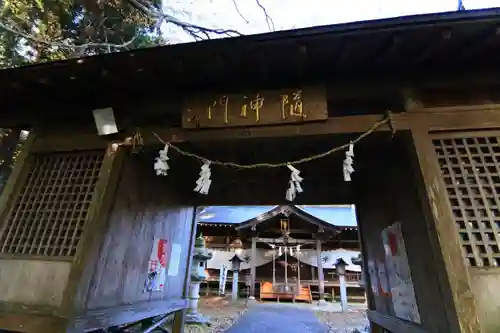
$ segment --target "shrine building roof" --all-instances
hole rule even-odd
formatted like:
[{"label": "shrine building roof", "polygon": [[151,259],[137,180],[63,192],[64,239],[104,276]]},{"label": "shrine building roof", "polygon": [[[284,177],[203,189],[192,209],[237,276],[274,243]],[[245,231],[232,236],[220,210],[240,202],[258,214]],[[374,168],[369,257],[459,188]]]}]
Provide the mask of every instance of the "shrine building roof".
[{"label": "shrine building roof", "polygon": [[[47,105],[42,113],[59,108],[76,113],[91,110],[107,104],[114,105],[119,101],[125,104],[137,99],[171,93],[211,89],[222,90],[250,87],[269,88],[286,85],[295,85],[328,80],[344,84],[360,80],[410,82],[433,76],[450,78],[462,74],[494,73],[500,66],[497,56],[500,51],[500,8],[429,14],[315,27],[309,28],[164,46],[27,66],[0,71],[0,98],[5,110],[13,110],[18,118],[27,111],[32,118],[34,110],[40,113],[40,105]],[[166,113],[179,113],[180,109],[164,107]]]},{"label": "shrine building roof", "polygon": [[[268,213],[282,206],[210,206],[204,208],[198,216],[198,223],[205,225],[214,225],[238,227],[259,217],[265,217]],[[304,215],[310,215],[314,219],[329,225],[342,228],[356,228],[357,224],[354,207],[350,205],[320,205],[316,206],[308,205],[298,206],[288,205],[296,208],[298,213],[304,212]]]}]

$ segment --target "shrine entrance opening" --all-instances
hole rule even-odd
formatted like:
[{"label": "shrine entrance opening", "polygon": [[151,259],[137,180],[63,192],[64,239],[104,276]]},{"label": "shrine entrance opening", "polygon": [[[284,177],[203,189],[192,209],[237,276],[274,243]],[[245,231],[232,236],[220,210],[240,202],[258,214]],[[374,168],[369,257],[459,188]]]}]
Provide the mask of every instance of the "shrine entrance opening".
[{"label": "shrine entrance opening", "polygon": [[[436,298],[445,299],[446,283],[442,283],[442,266],[434,251],[436,244],[428,221],[425,202],[420,197],[423,186],[409,133],[402,131],[392,135],[390,131],[373,133],[355,146],[354,171],[351,182],[344,181],[343,168],[345,150],[296,166],[301,171],[303,191],[293,200],[293,205],[324,204],[355,204],[362,250],[367,274],[366,285],[369,309],[368,314],[375,332],[379,324],[395,332],[422,332],[420,326],[431,332],[437,330],[448,331],[452,314],[447,312],[446,302],[436,302]],[[208,195],[198,195],[191,190],[198,176],[200,164],[192,159],[183,157],[170,158],[168,178],[176,180],[176,191],[199,207],[218,205],[265,205],[290,204],[285,198],[291,171],[286,168],[256,168],[241,170],[219,166],[212,166],[212,184]],[[247,164],[262,162],[272,163],[291,161],[321,153],[355,139],[356,135],[344,135],[279,138],[208,142],[180,145],[181,149],[209,159]],[[397,249],[404,244],[397,259],[399,265],[406,265],[412,273],[405,272],[406,289],[399,289],[399,295],[391,295],[387,265],[392,265],[387,256],[387,245]]]},{"label": "shrine entrance opening", "polygon": [[213,256],[206,264],[207,279],[203,284],[201,295],[212,295],[231,294],[233,299],[241,297],[249,297],[265,301],[298,301],[310,303],[314,301],[340,301],[347,312],[347,301],[364,304],[366,300],[364,289],[359,241],[354,205],[293,205],[292,203],[272,206],[214,206],[204,207],[197,217],[198,227],[198,235],[202,235]]}]

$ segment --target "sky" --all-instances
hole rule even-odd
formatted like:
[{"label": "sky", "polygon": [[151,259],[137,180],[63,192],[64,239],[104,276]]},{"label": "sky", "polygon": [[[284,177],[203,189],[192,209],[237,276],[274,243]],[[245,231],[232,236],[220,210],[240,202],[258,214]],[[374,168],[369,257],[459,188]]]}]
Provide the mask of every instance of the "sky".
[{"label": "sky", "polygon": [[[458,6],[458,0],[260,0],[275,24],[270,27],[277,31],[340,23],[354,22],[374,19],[404,16],[417,14],[455,11]],[[268,24],[262,10],[255,0],[165,0],[165,11],[187,21],[206,27],[233,29],[245,34],[265,33],[270,31]],[[193,42],[192,38],[177,28],[168,25],[161,28],[172,43]],[[466,9],[472,9],[500,7],[500,0],[462,0]]]}]

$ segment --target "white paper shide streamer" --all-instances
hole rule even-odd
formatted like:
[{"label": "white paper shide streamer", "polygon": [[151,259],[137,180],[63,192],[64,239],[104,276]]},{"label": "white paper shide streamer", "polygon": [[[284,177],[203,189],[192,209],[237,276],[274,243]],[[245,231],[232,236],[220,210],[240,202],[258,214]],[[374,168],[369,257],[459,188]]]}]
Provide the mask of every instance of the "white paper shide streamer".
[{"label": "white paper shide streamer", "polygon": [[167,176],[167,172],[169,169],[168,163],[167,163],[169,159],[168,154],[168,145],[167,143],[163,149],[159,151],[159,155],[156,159],[155,163],[154,164],[154,168],[156,172],[157,175]]},{"label": "white paper shide streamer", "polygon": [[346,152],[346,156],[343,163],[343,168],[344,180],[347,182],[351,181],[351,175],[354,171],[353,165],[354,149],[354,144],[350,143],[348,150]]},{"label": "white paper shide streamer", "polygon": [[209,191],[212,180],[210,179],[211,173],[210,166],[210,162],[208,161],[204,161],[206,162],[202,165],[201,170],[199,174],[200,176],[197,181],[196,184],[194,191],[199,193],[202,194],[207,195]]},{"label": "white paper shide streamer", "polygon": [[303,180],[303,179],[300,175],[300,171],[294,167],[290,164],[286,165],[290,169],[291,173],[289,184],[289,188],[287,189],[285,198],[289,201],[293,201],[296,197],[297,193],[302,193],[303,189],[300,184]]}]

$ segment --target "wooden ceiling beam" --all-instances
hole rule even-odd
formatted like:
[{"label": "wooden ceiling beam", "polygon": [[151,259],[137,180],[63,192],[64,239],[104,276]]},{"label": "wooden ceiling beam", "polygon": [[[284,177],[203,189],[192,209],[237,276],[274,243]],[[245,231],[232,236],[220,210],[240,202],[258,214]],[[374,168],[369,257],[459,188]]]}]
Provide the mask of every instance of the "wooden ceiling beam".
[{"label": "wooden ceiling beam", "polygon": [[[383,117],[379,115],[362,115],[360,116],[332,117],[323,122],[295,125],[284,125],[248,128],[229,128],[191,131],[175,128],[143,128],[143,135],[146,143],[159,143],[158,138],[152,133],[156,133],[163,141],[176,142],[214,141],[262,138],[273,138],[297,136],[305,136],[360,133],[365,132]],[[424,108],[410,112],[393,114],[392,119],[393,128],[397,131],[407,131],[411,123],[416,122],[424,124],[430,131],[453,130],[461,130],[473,128],[491,129],[500,127],[500,105],[496,104],[489,105],[426,108]],[[389,126],[383,125],[376,131],[391,131]]]},{"label": "wooden ceiling beam", "polygon": [[490,43],[497,42],[500,38],[500,26],[497,25],[493,28],[489,27],[484,31],[470,39],[465,45],[467,45],[467,48],[463,48],[459,50],[456,53],[455,57],[449,59],[450,63],[457,65],[462,64],[484,51],[484,50]]},{"label": "wooden ceiling beam", "polygon": [[[296,136],[306,136],[349,133],[358,133],[365,132],[384,117],[380,115],[369,115],[365,116],[331,117],[327,121],[322,122],[294,125],[285,125],[245,128],[232,128],[201,130],[190,131],[181,129],[167,128],[148,128],[148,133],[142,133],[146,142],[158,142],[158,139],[151,133],[155,133],[164,140],[173,142],[196,141],[213,141],[233,139],[274,138]],[[395,115],[394,122],[396,129],[408,129],[409,127],[406,118],[399,115]],[[389,130],[389,126],[383,126],[378,130]]]},{"label": "wooden ceiling beam", "polygon": [[419,66],[430,58],[438,52],[446,49],[452,41],[452,30],[447,28],[440,31],[440,33],[436,34],[436,40],[431,44],[427,47],[421,50],[421,52],[417,52],[414,57],[411,61],[413,66]]}]

